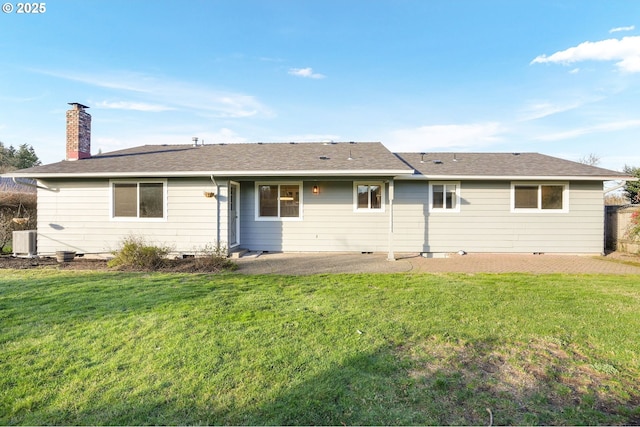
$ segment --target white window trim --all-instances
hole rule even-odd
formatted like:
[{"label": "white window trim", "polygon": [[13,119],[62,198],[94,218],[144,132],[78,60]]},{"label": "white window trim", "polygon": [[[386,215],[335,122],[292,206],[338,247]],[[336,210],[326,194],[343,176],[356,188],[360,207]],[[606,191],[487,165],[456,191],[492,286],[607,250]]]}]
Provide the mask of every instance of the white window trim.
[{"label": "white window trim", "polygon": [[[168,188],[167,179],[143,179],[139,180],[135,179],[113,179],[109,181],[109,210],[110,208],[109,216],[111,221],[126,222],[166,222],[168,217],[167,213],[168,211]],[[161,183],[163,186],[163,218],[141,218],[139,215],[139,185],[144,183]],[[114,194],[114,184],[138,184],[138,192],[137,217],[115,217]]]},{"label": "white window trim", "polygon": [[[438,213],[459,213],[461,204],[460,189],[460,181],[430,181],[429,184],[429,212]],[[433,185],[455,185],[456,187],[455,195],[456,199],[456,208],[433,208]]]},{"label": "white window trim", "polygon": [[[533,181],[524,182],[511,182],[511,194],[510,207],[512,213],[525,213],[548,214],[554,214],[569,213],[569,182],[555,182],[551,181],[547,182]],[[538,186],[538,208],[515,208],[515,186]],[[562,200],[563,204],[562,209],[542,209],[541,204],[541,186],[548,186],[563,186]]]},{"label": "white window trim", "polygon": [[[361,213],[384,213],[385,209],[386,187],[384,181],[354,181],[353,186],[353,208],[354,212]],[[361,185],[375,185],[380,186],[381,190],[381,208],[358,208],[358,186]]]},{"label": "white window trim", "polygon": [[[299,221],[303,220],[303,191],[304,189],[302,181],[262,181],[255,183],[255,221]],[[299,185],[299,217],[280,217],[280,185]],[[260,216],[260,200],[259,187],[262,185],[278,185],[278,216],[270,217],[266,217]]]}]

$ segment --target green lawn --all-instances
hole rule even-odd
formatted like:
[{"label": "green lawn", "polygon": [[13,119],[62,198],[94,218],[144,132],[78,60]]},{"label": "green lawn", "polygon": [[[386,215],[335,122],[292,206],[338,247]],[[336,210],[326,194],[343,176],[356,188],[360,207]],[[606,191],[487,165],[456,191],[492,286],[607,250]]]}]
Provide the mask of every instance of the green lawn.
[{"label": "green lawn", "polygon": [[45,270],[0,270],[0,424],[160,424],[327,425],[488,424],[493,417],[493,424],[640,424],[640,279],[636,276],[580,275],[409,275],[321,275],[308,277],[92,272]]}]

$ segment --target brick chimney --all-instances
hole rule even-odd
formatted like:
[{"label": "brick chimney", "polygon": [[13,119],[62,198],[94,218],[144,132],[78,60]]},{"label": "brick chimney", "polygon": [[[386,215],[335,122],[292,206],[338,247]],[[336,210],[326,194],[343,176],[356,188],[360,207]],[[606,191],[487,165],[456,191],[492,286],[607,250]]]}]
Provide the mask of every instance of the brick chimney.
[{"label": "brick chimney", "polygon": [[91,115],[84,110],[88,107],[78,103],[69,103],[71,109],[66,112],[66,160],[77,160],[91,157]]}]

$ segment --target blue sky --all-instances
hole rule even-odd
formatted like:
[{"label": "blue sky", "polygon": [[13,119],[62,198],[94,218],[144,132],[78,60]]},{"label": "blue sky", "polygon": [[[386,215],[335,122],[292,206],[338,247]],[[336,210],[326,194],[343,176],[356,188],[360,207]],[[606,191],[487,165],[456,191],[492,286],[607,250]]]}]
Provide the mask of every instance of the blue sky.
[{"label": "blue sky", "polygon": [[599,166],[620,170],[626,164],[640,167],[640,21],[640,0],[573,1],[483,0],[262,0],[188,1],[46,0],[44,14],[19,14],[15,11],[0,14],[0,140],[7,145],[31,144],[45,164],[65,158],[65,113],[68,101],[86,104],[92,116],[92,152],[106,152],[138,145],[189,143],[194,135],[207,143],[315,141],[381,141],[393,151],[541,152],[575,161],[595,153],[601,160]]}]

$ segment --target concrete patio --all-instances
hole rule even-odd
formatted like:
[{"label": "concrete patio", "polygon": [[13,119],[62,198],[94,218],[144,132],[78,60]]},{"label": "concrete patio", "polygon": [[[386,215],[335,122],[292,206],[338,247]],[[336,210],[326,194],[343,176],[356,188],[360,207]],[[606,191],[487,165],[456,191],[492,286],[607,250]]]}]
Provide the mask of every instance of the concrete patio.
[{"label": "concrete patio", "polygon": [[[464,255],[452,254],[445,258],[426,258],[416,253],[396,254],[396,261],[388,261],[386,254],[379,253],[369,254],[347,253],[270,253],[254,254],[250,253],[236,260],[239,266],[238,273],[249,274],[269,274],[302,275],[332,273],[518,273],[548,274],[553,273],[580,274],[640,274],[640,257],[614,253],[603,257],[580,255],[487,254],[468,254]],[[633,266],[624,261],[635,263]]]}]

